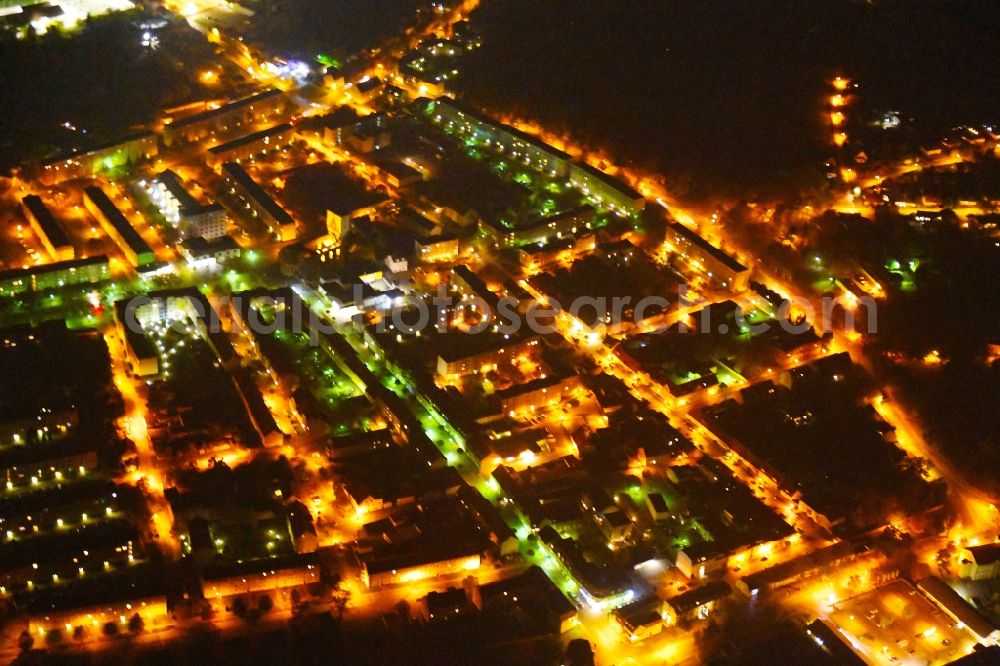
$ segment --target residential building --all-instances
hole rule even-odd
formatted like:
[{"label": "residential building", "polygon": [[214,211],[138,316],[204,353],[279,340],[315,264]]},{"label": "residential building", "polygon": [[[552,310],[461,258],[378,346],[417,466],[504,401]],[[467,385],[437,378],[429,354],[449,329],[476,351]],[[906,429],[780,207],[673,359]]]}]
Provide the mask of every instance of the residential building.
[{"label": "residential building", "polygon": [[452,233],[444,233],[414,240],[416,258],[421,263],[428,264],[453,262],[459,258],[461,247],[459,237]]},{"label": "residential building", "polygon": [[231,236],[224,236],[215,240],[209,241],[201,237],[195,237],[184,241],[181,245],[181,252],[190,264],[199,268],[217,268],[219,264],[238,257],[242,254],[242,249]]},{"label": "residential building", "polygon": [[238,162],[254,158],[267,152],[291,144],[295,137],[294,127],[288,123],[283,123],[233,140],[213,147],[208,150],[207,164],[213,169],[217,169],[226,162]]},{"label": "residential building", "polygon": [[84,205],[87,209],[101,225],[106,234],[114,240],[130,263],[134,266],[139,266],[153,263],[156,259],[154,252],[103,190],[96,186],[91,186],[85,189]]},{"label": "residential building", "polygon": [[52,214],[38,195],[28,195],[22,199],[22,206],[25,217],[49,256],[56,262],[73,260],[74,256],[74,249],[65,230]]},{"label": "residential building", "polygon": [[668,613],[671,619],[671,624],[681,621],[693,621],[706,619],[721,600],[728,598],[732,593],[732,587],[725,581],[716,581],[690,590],[680,595],[667,600],[666,604]]},{"label": "residential building", "polygon": [[674,222],[668,226],[667,241],[677,253],[708,276],[710,284],[715,288],[724,289],[736,293],[744,291],[749,287],[750,270],[730,255],[715,247],[695,232],[682,224]]},{"label": "residential building", "polygon": [[171,170],[165,170],[144,188],[152,201],[157,206],[168,222],[179,228],[183,236],[187,238],[199,237],[209,241],[226,236],[228,222],[228,216],[223,208],[217,204],[203,204],[190,193],[179,176]]},{"label": "residential building", "polygon": [[95,257],[59,262],[21,269],[0,272],[0,296],[8,296],[20,293],[41,291],[61,288],[67,286],[85,284],[96,284],[110,279],[109,257],[102,255]]},{"label": "residential building", "polygon": [[590,231],[595,212],[591,206],[582,206],[547,217],[540,218],[532,222],[516,224],[508,228],[503,223],[493,219],[481,220],[479,224],[480,231],[490,238],[498,247],[505,248],[547,243]]},{"label": "residential building", "polygon": [[273,88],[188,117],[169,122],[164,126],[163,135],[164,144],[169,147],[179,143],[194,142],[250,125],[281,117],[289,106],[284,92]]},{"label": "residential building", "polygon": [[428,104],[427,110],[434,123],[463,138],[471,139],[495,151],[553,176],[565,175],[569,173],[571,158],[568,154],[555,148],[541,140],[511,126],[484,115],[446,96],[442,96]]},{"label": "residential building", "polygon": [[42,164],[39,178],[44,184],[49,185],[71,179],[92,177],[97,174],[117,168],[127,167],[154,157],[158,154],[158,143],[156,134],[147,131],[132,135],[112,143],[89,149],[75,152],[65,156],[55,158]]},{"label": "residential building", "polygon": [[535,337],[527,337],[513,340],[508,344],[497,346],[497,340],[485,336],[483,344],[477,344],[476,336],[469,336],[470,341],[466,344],[449,347],[438,354],[436,372],[441,377],[452,377],[487,372],[502,363],[511,363],[520,356],[531,354],[539,348],[539,339]]},{"label": "residential building", "polygon": [[571,185],[579,190],[593,202],[597,207],[609,209],[623,216],[634,217],[642,213],[645,207],[646,202],[645,198],[633,188],[620,180],[586,163],[574,162],[570,169],[569,176]]},{"label": "residential building", "polygon": [[961,554],[960,567],[960,577],[975,580],[987,580],[1000,577],[1000,543],[991,543],[964,549]]},{"label": "residential building", "polygon": [[160,371],[159,358],[156,347],[146,334],[144,326],[134,309],[130,309],[130,301],[124,300],[115,303],[115,318],[117,329],[125,344],[126,357],[134,373],[140,377],[150,377],[158,375]]},{"label": "residential building", "polygon": [[290,240],[296,236],[296,224],[291,215],[275,201],[273,197],[256,182],[243,167],[234,162],[226,162],[222,167],[225,191],[239,204],[242,214],[261,221],[277,239],[284,241]]},{"label": "residential building", "polygon": [[636,643],[661,633],[665,625],[666,612],[662,601],[654,598],[634,602],[616,609],[613,614],[615,619],[623,629],[630,642]]}]

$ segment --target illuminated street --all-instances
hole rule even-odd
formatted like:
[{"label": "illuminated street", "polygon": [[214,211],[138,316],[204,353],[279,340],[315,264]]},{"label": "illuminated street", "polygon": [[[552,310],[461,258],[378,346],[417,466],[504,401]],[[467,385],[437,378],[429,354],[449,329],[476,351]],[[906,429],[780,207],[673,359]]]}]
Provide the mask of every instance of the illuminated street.
[{"label": "illuminated street", "polygon": [[[954,107],[924,116],[897,79],[923,80],[923,38],[896,35],[900,54],[866,42],[888,25],[942,24],[936,9],[859,2],[778,21],[763,7],[697,17],[689,7],[637,3],[634,8],[449,0],[380,9],[296,0],[169,0],[161,6],[114,0],[68,0],[32,6],[0,0],[0,30],[17,92],[3,99],[12,131],[0,130],[0,535],[3,662],[54,661],[80,651],[104,660],[256,660],[316,663],[480,663],[624,666],[713,663],[913,664],[994,663],[1000,643],[1000,520],[997,485],[995,292],[1000,141],[983,81],[941,88]],[[956,10],[937,38],[950,48],[990,22],[987,11]],[[734,38],[768,15],[767,36]],[[969,55],[968,75],[993,71]]]}]

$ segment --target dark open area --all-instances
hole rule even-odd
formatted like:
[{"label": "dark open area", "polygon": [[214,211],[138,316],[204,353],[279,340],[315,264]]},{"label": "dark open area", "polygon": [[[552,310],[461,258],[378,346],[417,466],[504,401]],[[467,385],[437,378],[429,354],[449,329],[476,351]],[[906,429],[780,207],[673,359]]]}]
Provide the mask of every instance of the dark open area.
[{"label": "dark open area", "polygon": [[168,27],[157,31],[161,44],[154,50],[142,45],[141,12],[123,12],[86,21],[78,32],[63,35],[53,28],[41,36],[18,40],[13,32],[0,31],[0,60],[5,71],[0,89],[0,108],[4,109],[4,122],[0,124],[0,168],[7,168],[24,159],[40,159],[57,152],[87,147],[114,140],[127,133],[135,125],[150,121],[159,110],[191,99],[196,93],[195,80],[199,63],[212,55],[211,46],[187,27]]},{"label": "dark open area", "polygon": [[550,129],[568,131],[585,145],[608,150],[619,162],[631,162],[665,173],[670,191],[693,198],[770,196],[822,183],[822,163],[830,155],[822,107],[830,79],[841,72],[860,82],[860,109],[895,109],[935,127],[989,120],[1000,99],[1000,63],[993,55],[1000,32],[1000,7],[981,0],[942,3],[890,1],[767,0],[749,3],[638,2],[497,0],[484,3],[472,19],[483,35],[483,47],[469,55],[460,85],[475,104],[539,121]]},{"label": "dark open area", "polygon": [[350,0],[257,0],[254,4],[266,19],[255,21],[254,37],[279,49],[290,51],[302,56],[331,55],[341,60],[363,49],[371,48],[407,27],[413,21],[418,8],[427,4],[418,0],[366,0],[363,11],[359,11],[358,2]]}]

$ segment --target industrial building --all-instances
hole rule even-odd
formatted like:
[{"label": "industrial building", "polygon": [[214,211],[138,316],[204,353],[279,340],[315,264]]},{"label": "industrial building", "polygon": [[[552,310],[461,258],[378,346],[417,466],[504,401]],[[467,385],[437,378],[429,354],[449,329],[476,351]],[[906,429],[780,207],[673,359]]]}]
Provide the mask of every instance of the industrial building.
[{"label": "industrial building", "polygon": [[917,589],[954,621],[963,625],[984,645],[996,644],[1000,639],[1000,631],[986,619],[951,587],[939,578],[930,576],[917,583]]}]

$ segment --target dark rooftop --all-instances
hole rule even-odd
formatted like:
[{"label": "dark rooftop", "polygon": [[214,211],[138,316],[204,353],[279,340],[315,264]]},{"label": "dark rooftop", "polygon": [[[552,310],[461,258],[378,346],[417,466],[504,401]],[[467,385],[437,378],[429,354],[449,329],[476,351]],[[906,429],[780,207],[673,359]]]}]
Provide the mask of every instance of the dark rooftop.
[{"label": "dark rooftop", "polygon": [[94,186],[86,187],[85,194],[102,213],[136,255],[153,254],[152,250],[127,219],[101,188]]},{"label": "dark rooftop", "polygon": [[34,216],[45,235],[54,247],[62,247],[69,246],[70,243],[66,233],[62,227],[57,221],[40,197],[34,194],[25,196],[22,200],[22,205]]},{"label": "dark rooftop", "polygon": [[229,103],[215,109],[211,109],[173,122],[167,125],[168,127],[179,128],[198,123],[216,116],[223,115],[232,111],[257,102],[284,95],[282,91],[273,88]]},{"label": "dark rooftop", "polygon": [[224,173],[235,182],[260,205],[264,207],[271,216],[282,225],[294,223],[291,215],[280,206],[269,193],[255,181],[243,167],[234,162],[226,162],[222,168]]},{"label": "dark rooftop", "polygon": [[218,156],[238,149],[246,145],[252,144],[272,136],[278,135],[292,129],[292,125],[288,123],[283,123],[260,131],[252,133],[225,143],[210,148],[209,151],[212,155]]}]

